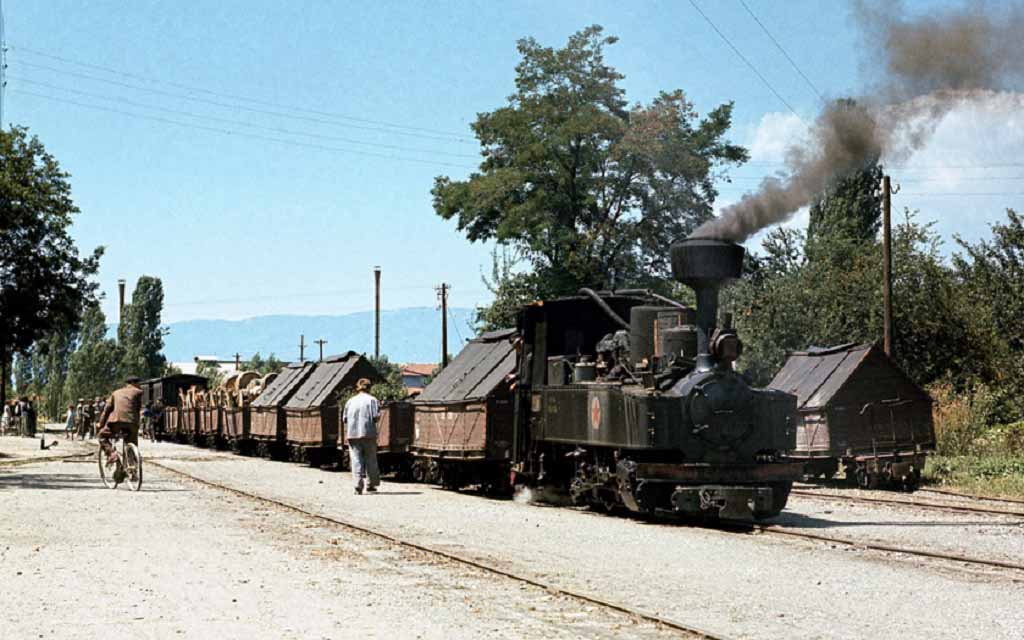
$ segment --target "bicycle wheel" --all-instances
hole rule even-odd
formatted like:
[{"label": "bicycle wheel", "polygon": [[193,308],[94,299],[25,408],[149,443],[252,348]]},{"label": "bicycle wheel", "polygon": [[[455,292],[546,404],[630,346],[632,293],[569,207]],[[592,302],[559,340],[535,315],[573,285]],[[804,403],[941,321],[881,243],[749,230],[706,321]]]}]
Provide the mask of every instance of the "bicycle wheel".
[{"label": "bicycle wheel", "polygon": [[139,491],[141,487],[143,478],[143,465],[141,455],[137,446],[132,443],[128,443],[125,448],[125,459],[124,470],[126,474],[126,481],[132,491]]},{"label": "bicycle wheel", "polygon": [[106,488],[112,489],[117,488],[113,478],[117,466],[116,464],[108,466],[105,454],[101,447],[97,453],[97,457],[100,477]]}]

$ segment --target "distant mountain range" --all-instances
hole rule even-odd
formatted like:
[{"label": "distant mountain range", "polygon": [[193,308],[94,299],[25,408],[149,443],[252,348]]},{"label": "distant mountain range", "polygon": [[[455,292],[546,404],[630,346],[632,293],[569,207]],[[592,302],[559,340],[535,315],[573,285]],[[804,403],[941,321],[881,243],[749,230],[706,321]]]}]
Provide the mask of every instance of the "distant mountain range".
[{"label": "distant mountain range", "polygon": [[[237,351],[246,360],[258,351],[264,358],[272,353],[282,360],[298,360],[300,334],[305,336],[307,358],[317,357],[319,348],[313,341],[320,339],[326,340],[324,355],[350,350],[372,354],[374,346],[374,314],[370,311],[336,316],[305,316],[283,315],[262,316],[241,320],[192,320],[167,324],[170,332],[165,338],[164,354],[170,362],[188,362],[198,355],[213,355],[230,360]],[[435,363],[440,361],[441,325],[440,312],[431,306],[381,311],[381,351],[393,362]],[[474,310],[467,308],[449,308],[448,351],[453,354],[459,353],[465,340],[475,336],[471,326]]]}]

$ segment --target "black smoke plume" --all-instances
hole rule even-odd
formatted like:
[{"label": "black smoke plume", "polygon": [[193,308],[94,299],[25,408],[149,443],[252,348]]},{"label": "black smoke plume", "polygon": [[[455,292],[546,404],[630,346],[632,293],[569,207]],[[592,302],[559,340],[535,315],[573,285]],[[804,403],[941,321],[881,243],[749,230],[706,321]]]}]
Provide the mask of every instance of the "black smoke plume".
[{"label": "black smoke plume", "polygon": [[856,2],[853,14],[863,36],[864,50],[874,53],[864,60],[864,71],[877,77],[867,94],[856,99],[835,101],[824,107],[811,129],[808,141],[792,145],[786,152],[787,176],[765,178],[757,190],[721,211],[719,216],[696,229],[692,237],[718,238],[741,242],[765,227],[784,221],[824,192],[830,181],[856,171],[878,160],[900,163],[923,146],[947,113],[961,104],[984,102],[1020,88],[1024,75],[1024,7],[1015,6],[996,14],[981,3],[910,19],[899,3]]}]

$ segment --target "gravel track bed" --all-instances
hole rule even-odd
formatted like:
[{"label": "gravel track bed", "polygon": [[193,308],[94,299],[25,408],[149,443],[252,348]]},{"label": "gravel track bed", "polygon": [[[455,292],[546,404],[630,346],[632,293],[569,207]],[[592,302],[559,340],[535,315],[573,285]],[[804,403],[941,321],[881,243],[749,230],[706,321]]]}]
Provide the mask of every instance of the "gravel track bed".
[{"label": "gravel track bed", "polygon": [[0,471],[0,602],[0,626],[4,638],[205,638],[248,639],[365,637],[370,638],[670,638],[682,635],[633,618],[390,543],[284,509],[207,487],[149,465],[142,493],[103,489],[93,464],[45,462]]},{"label": "gravel track bed", "polygon": [[[557,585],[677,619],[727,637],[861,638],[867,636],[918,638],[952,637],[1019,638],[1024,627],[1024,576],[1015,571],[966,567],[962,564],[763,535],[738,534],[714,529],[635,520],[444,491],[423,485],[386,483],[378,496],[352,496],[348,474],[235,456],[217,465],[195,460],[197,449],[159,443],[147,451],[180,471],[433,547],[450,550]],[[935,540],[971,554],[990,553],[1020,561],[1020,525],[1012,523],[972,523],[972,518],[933,513],[908,519],[900,507],[853,510],[848,502],[829,503],[808,499],[778,521],[789,526],[842,537],[878,535],[883,543],[906,546],[924,535],[930,546]],[[173,460],[187,450],[190,460]]]}]

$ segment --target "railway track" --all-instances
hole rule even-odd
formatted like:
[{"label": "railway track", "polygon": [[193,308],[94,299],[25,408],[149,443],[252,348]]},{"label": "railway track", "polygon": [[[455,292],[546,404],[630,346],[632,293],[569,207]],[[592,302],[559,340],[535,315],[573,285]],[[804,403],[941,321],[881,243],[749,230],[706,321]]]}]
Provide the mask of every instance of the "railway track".
[{"label": "railway track", "polygon": [[709,640],[729,640],[725,636],[657,614],[556,585],[449,551],[439,549],[394,536],[388,533],[333,517],[309,511],[299,506],[232,487],[216,482],[201,478],[158,462],[150,458],[145,463],[201,484],[253,500],[276,506],[311,518],[382,539],[399,546],[438,557],[519,582],[543,589],[551,593],[621,613],[674,630],[688,634],[692,637]]},{"label": "railway track", "polygon": [[918,489],[916,493],[931,493],[983,501],[998,502],[1024,505],[1024,499],[1019,499],[968,494],[950,490],[928,488],[926,489]]},{"label": "railway track", "polygon": [[814,499],[827,500],[842,500],[847,502],[881,504],[904,506],[920,509],[998,515],[1024,518],[1024,511],[1020,511],[1001,509],[996,509],[979,506],[929,502],[891,498],[883,498],[820,492],[794,489],[790,494]]}]

